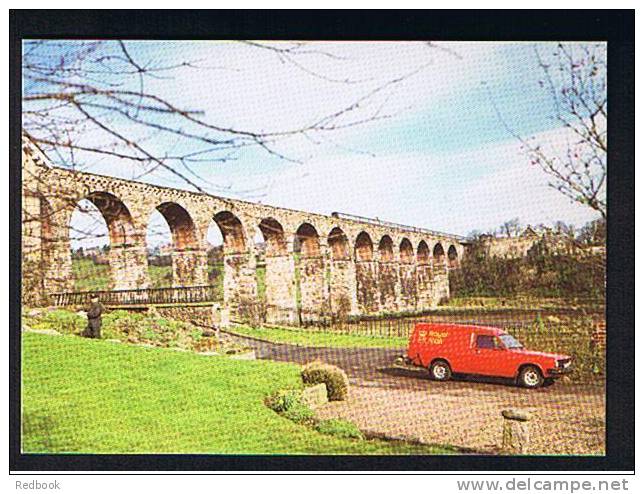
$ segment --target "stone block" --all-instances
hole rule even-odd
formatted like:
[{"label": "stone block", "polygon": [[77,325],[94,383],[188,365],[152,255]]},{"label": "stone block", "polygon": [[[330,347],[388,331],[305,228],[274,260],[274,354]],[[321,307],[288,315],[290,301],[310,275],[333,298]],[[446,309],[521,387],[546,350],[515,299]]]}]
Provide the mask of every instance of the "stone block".
[{"label": "stone block", "polygon": [[526,454],[529,452],[530,440],[530,422],[533,418],[532,413],[526,410],[516,409],[507,409],[502,411],[503,423],[502,444],[501,449],[504,454]]},{"label": "stone block", "polygon": [[325,404],[328,402],[328,397],[326,384],[321,383],[315,385],[306,387],[303,392],[302,397],[302,401],[308,406],[313,409]]}]

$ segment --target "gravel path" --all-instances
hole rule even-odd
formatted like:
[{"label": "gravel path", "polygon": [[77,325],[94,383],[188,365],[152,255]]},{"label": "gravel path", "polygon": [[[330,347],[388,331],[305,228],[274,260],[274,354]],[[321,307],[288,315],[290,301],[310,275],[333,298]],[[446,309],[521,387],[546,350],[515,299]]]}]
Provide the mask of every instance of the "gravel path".
[{"label": "gravel path", "polygon": [[340,367],[348,374],[351,384],[349,400],[329,403],[316,411],[320,418],[343,418],[354,421],[362,430],[372,434],[411,439],[431,444],[447,444],[482,453],[495,453],[500,445],[502,425],[501,410],[512,407],[532,409],[535,417],[531,424],[531,454],[605,454],[605,390],[603,384],[584,385],[561,382],[536,390],[525,390],[503,380],[479,378],[459,378],[443,384],[429,380],[424,369],[405,369],[394,366],[393,361],[405,350],[385,349],[316,348],[261,342],[244,338],[244,343],[255,348],[258,358],[303,364],[318,359]]}]

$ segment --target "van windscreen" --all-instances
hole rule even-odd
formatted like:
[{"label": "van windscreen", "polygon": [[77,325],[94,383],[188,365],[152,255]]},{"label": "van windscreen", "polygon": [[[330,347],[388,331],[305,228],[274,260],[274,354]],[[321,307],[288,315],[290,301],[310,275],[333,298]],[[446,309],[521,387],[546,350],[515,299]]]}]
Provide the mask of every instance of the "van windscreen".
[{"label": "van windscreen", "polygon": [[499,336],[504,346],[509,349],[516,348],[523,348],[523,345],[512,336],[509,334],[503,334]]}]

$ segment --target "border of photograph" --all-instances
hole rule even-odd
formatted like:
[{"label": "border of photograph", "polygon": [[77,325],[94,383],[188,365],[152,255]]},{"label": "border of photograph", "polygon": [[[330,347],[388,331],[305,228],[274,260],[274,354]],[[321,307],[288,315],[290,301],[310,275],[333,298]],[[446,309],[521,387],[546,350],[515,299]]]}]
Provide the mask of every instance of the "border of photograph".
[{"label": "border of photograph", "polygon": [[[66,10],[15,10],[10,12],[10,226],[10,471],[370,471],[532,471],[632,471],[634,467],[635,295],[634,220],[635,160],[634,49],[635,10],[485,11],[202,11],[114,10],[110,11]],[[292,39],[323,40],[602,41],[608,41],[609,150],[606,319],[608,328],[607,349],[606,415],[607,419],[606,457],[579,456],[340,456],[162,455],[84,455],[22,454],[20,431],[21,332],[20,328],[21,256],[21,42],[30,38],[68,39],[72,38],[197,40],[202,39],[243,39],[266,40]]]}]

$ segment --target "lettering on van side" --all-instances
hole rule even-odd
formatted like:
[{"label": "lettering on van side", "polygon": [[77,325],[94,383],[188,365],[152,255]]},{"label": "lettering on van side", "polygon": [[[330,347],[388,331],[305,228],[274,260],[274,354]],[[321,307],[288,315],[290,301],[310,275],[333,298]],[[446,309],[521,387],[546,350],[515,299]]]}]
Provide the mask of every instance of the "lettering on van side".
[{"label": "lettering on van side", "polygon": [[438,345],[442,344],[444,340],[449,334],[448,332],[440,332],[432,330],[420,330],[418,334],[418,341],[421,343],[433,344]]}]

